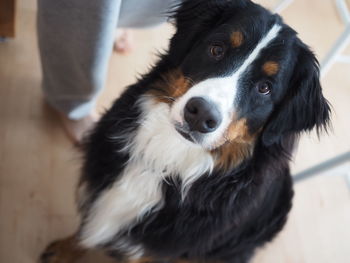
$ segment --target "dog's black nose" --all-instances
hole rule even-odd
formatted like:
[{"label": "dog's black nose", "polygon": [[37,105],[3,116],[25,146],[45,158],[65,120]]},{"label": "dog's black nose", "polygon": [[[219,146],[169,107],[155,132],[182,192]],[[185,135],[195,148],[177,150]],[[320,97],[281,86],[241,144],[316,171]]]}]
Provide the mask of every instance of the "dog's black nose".
[{"label": "dog's black nose", "polygon": [[220,124],[222,120],[220,112],[214,104],[209,102],[203,98],[199,97],[192,98],[186,103],[184,113],[184,119],[188,124],[191,131],[197,131],[203,133],[207,133],[212,132],[216,130]]}]

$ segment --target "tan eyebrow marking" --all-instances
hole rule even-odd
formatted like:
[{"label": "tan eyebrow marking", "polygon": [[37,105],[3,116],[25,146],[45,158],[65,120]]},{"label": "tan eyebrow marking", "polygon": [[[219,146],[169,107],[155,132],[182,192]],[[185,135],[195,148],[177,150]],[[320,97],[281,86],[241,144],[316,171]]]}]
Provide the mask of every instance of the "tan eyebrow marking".
[{"label": "tan eyebrow marking", "polygon": [[269,76],[275,75],[279,70],[279,64],[277,62],[273,61],[267,61],[262,67],[262,69],[264,72],[265,73]]},{"label": "tan eyebrow marking", "polygon": [[233,47],[236,48],[242,45],[244,41],[244,37],[242,32],[238,31],[234,31],[233,33],[232,31],[231,38],[231,42]]}]

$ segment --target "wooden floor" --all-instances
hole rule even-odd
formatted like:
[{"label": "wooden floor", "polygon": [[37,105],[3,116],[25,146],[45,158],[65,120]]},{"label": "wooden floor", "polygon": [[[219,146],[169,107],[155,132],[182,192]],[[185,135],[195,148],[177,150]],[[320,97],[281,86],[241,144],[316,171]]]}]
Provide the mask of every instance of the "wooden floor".
[{"label": "wooden floor", "polygon": [[[39,65],[35,29],[35,0],[20,0],[18,4],[17,39],[0,44],[0,224],[0,263],[33,263],[48,242],[72,233],[77,224],[73,194],[79,172],[80,156],[65,136],[56,117],[44,105],[40,87],[41,74]],[[300,183],[295,186],[296,192],[293,209],[286,228],[275,240],[257,253],[253,263],[350,263],[350,191],[344,176],[350,169],[348,164],[317,177]],[[325,94],[334,107],[333,124],[334,130],[328,135],[324,135],[319,142],[313,133],[303,137],[293,165],[293,171],[299,171],[309,166],[350,149],[350,65],[337,64],[323,81]],[[125,57],[114,55],[111,59],[107,87],[100,100],[99,110],[108,107],[113,99],[119,94],[124,86],[133,82],[138,73],[145,72],[154,58],[155,48],[164,48],[172,31],[168,25],[150,30],[136,32],[137,48],[133,54]],[[336,14],[331,0],[295,0],[294,4],[283,15],[287,22],[295,27],[306,42],[313,47],[321,59],[343,28]],[[99,255],[90,255],[80,262],[111,262]],[[274,0],[260,0],[268,6],[272,6]]]}]

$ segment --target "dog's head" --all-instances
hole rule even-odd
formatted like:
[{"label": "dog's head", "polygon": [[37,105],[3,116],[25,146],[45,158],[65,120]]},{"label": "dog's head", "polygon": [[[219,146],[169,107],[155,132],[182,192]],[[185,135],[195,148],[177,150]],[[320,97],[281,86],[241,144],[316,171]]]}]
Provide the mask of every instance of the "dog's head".
[{"label": "dog's head", "polygon": [[281,18],[249,0],[187,0],[178,10],[175,16],[177,31],[171,41],[169,52],[169,60],[176,70],[165,76],[167,85],[162,88],[164,97],[169,98],[170,109],[171,119],[177,131],[186,139],[207,149],[218,149],[227,143],[250,143],[260,136],[265,145],[274,144],[286,135],[321,127],[327,124],[329,117],[329,105],[323,96],[319,80],[319,69],[317,60],[309,48],[298,39],[295,31],[283,23]]}]

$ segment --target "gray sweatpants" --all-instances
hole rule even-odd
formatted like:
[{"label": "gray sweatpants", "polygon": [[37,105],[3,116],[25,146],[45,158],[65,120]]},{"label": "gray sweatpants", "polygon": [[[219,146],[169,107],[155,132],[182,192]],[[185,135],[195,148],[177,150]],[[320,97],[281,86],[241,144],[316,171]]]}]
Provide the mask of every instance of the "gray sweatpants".
[{"label": "gray sweatpants", "polygon": [[181,0],[38,0],[38,14],[37,21],[39,45],[43,75],[42,87],[47,100],[52,106],[72,119],[79,119],[87,115],[94,108],[97,96],[105,83],[108,62],[112,49],[116,26],[125,28],[151,26],[167,21],[167,12]]}]

